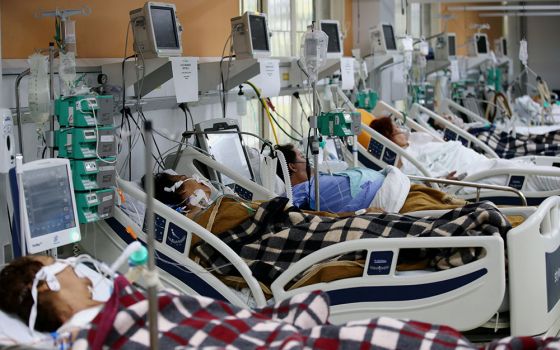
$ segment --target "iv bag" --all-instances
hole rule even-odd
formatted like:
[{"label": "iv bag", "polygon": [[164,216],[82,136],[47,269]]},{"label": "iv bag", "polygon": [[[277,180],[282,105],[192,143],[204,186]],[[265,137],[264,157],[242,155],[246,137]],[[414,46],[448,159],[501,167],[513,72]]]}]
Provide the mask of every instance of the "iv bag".
[{"label": "iv bag", "polygon": [[301,57],[305,69],[309,77],[309,82],[316,82],[318,78],[318,74],[320,69],[326,62],[328,38],[327,34],[320,30],[309,30],[302,36]]},{"label": "iv bag", "polygon": [[28,87],[28,99],[31,118],[37,123],[43,123],[49,120],[50,113],[50,95],[48,73],[48,57],[37,53],[29,57],[28,61],[30,68],[30,75]]},{"label": "iv bag", "polygon": [[68,95],[70,91],[74,86],[74,84],[76,77],[76,68],[75,53],[71,51],[66,52],[68,53],[59,53],[59,76],[63,83],[63,94]]}]

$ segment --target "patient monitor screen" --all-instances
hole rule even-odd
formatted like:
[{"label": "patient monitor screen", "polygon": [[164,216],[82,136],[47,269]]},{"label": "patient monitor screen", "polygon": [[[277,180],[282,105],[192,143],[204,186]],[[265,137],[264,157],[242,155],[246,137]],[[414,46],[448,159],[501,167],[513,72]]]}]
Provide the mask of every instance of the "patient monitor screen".
[{"label": "patient monitor screen", "polygon": [[382,25],[383,33],[385,40],[387,50],[395,50],[397,49],[396,42],[394,34],[392,25]]},{"label": "patient monitor screen", "polygon": [[[243,148],[239,135],[235,133],[229,134],[207,134],[207,140],[209,148],[209,152],[213,155],[218,162],[230,168],[237,173],[248,179],[253,179]],[[233,180],[222,174],[222,183],[226,185],[234,184]],[[232,128],[228,130],[234,131]]]},{"label": "patient monitor screen", "polygon": [[328,37],[328,41],[327,52],[330,53],[340,53],[341,51],[339,32],[337,23],[321,22],[321,30],[326,33]]},{"label": "patient monitor screen", "polygon": [[151,6],[150,9],[153,29],[156,42],[157,48],[162,49],[180,49],[179,41],[173,8],[158,6]]},{"label": "patient monitor screen", "polygon": [[488,52],[487,37],[484,35],[478,35],[476,36],[476,40],[477,50],[478,54],[487,54]]},{"label": "patient monitor screen", "polygon": [[62,165],[42,169],[32,170],[28,170],[23,173],[23,185],[25,197],[25,204],[27,212],[30,231],[30,236],[33,238],[68,229],[77,226],[73,208],[73,194],[70,187],[69,176],[66,165]]},{"label": "patient monitor screen", "polygon": [[250,23],[251,37],[253,50],[262,51],[269,51],[268,35],[265,17],[256,15],[250,15],[249,18]]}]

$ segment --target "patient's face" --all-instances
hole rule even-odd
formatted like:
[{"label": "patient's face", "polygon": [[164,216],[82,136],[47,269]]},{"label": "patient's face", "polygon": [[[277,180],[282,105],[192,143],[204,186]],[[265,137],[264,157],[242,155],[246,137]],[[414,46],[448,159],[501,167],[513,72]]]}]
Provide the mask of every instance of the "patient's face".
[{"label": "patient's face", "polygon": [[393,123],[393,133],[391,137],[391,141],[392,141],[399,146],[403,148],[405,148],[409,146],[408,137],[408,133],[402,128],[398,126]]},{"label": "patient's face", "polygon": [[190,196],[194,194],[197,189],[202,189],[210,199],[211,193],[211,189],[203,183],[198,182],[193,179],[189,179],[186,175],[177,175],[177,181],[184,181],[180,188],[178,190],[179,194],[183,200],[187,200]]},{"label": "patient's face", "polygon": [[307,179],[307,173],[306,166],[307,162],[301,151],[299,149],[295,149],[296,156],[295,160],[292,164],[291,168],[293,173],[305,178],[306,181]]},{"label": "patient's face", "polygon": [[[74,314],[83,310],[102,304],[101,302],[92,299],[91,282],[88,278],[80,278],[75,272],[73,267],[69,266],[56,275],[60,288],[58,291],[51,291],[46,283],[41,283],[38,287],[38,303],[43,306],[44,310],[49,310],[59,322],[64,323],[68,321]],[[34,257],[46,266],[53,264],[55,262],[54,258],[43,256]]]}]

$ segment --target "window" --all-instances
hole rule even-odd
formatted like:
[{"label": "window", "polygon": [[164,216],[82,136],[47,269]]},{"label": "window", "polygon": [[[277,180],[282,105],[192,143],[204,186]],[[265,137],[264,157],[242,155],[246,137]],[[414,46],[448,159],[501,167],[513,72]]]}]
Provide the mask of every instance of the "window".
[{"label": "window", "polygon": [[[267,14],[268,24],[271,35],[271,51],[273,57],[279,57],[300,56],[301,39],[313,19],[313,0],[240,0],[240,7],[241,13],[245,11],[261,11]],[[270,98],[278,114],[273,112],[273,116],[284,130],[297,139],[302,138],[290,128],[296,129],[298,133],[307,136],[306,132],[309,127],[306,117],[310,112],[309,104],[310,96],[300,92],[301,104],[307,109],[304,113],[296,98],[291,95]],[[275,142],[270,122],[256,99],[247,101],[247,114],[241,117],[242,131],[254,132]],[[294,142],[275,125],[279,143]],[[254,139],[245,137],[246,143],[251,146],[259,145]]]}]

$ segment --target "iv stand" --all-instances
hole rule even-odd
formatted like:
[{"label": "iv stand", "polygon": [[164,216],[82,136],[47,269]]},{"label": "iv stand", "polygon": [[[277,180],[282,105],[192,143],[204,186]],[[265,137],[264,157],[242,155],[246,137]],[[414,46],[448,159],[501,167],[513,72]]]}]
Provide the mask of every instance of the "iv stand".
[{"label": "iv stand", "polygon": [[154,221],[154,179],[152,171],[153,166],[152,161],[152,122],[147,120],[144,124],[144,137],[146,141],[145,150],[146,205],[146,219],[147,237],[148,259],[146,278],[146,283],[148,287],[148,301],[149,305],[148,316],[150,347],[151,350],[158,350],[158,305],[157,290],[158,280],[155,262],[155,244]]},{"label": "iv stand", "polygon": [[315,210],[320,212],[320,199],[319,176],[319,170],[318,166],[319,162],[319,151],[318,122],[318,115],[319,111],[318,104],[316,82],[312,80],[311,84],[313,97],[313,109],[312,114],[310,118],[310,126],[313,130],[313,134],[310,141],[311,149],[313,157],[314,171],[313,170],[314,175],[315,205]]}]

